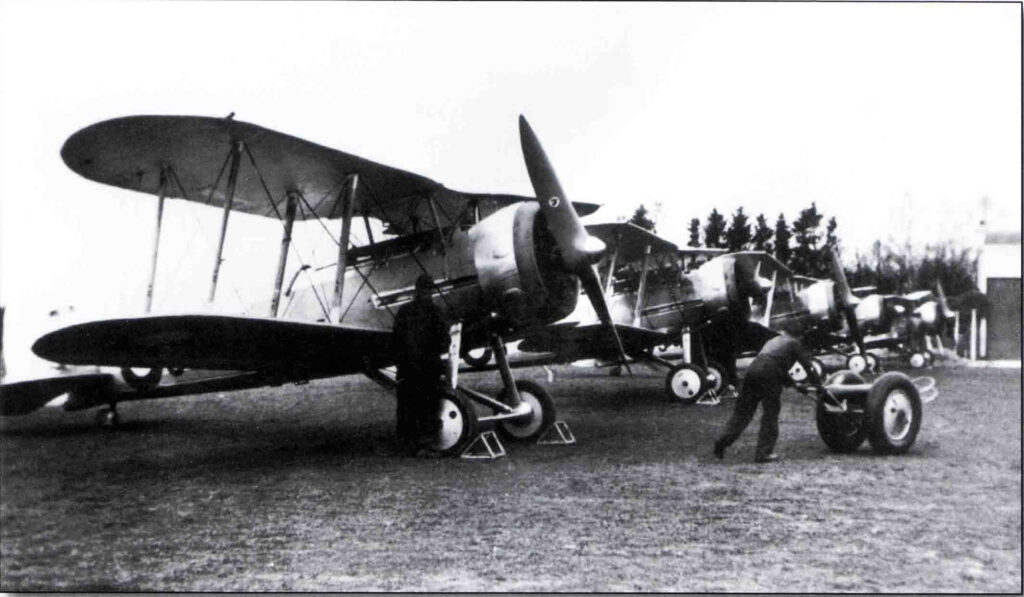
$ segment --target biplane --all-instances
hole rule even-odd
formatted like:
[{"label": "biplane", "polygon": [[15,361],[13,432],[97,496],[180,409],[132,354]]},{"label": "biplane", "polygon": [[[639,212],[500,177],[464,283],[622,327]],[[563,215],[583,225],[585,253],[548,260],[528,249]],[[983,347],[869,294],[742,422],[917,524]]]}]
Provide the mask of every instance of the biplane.
[{"label": "biplane", "polygon": [[953,334],[952,326],[957,314],[950,307],[940,281],[936,281],[935,291],[923,290],[902,294],[880,294],[873,292],[874,288],[865,289],[871,293],[861,297],[857,308],[858,318],[866,321],[862,326],[866,334],[874,334],[874,338],[866,338],[864,343],[870,347],[890,349],[900,354],[912,368],[922,368],[934,359],[933,344],[937,344],[939,351],[943,349],[941,336]]},{"label": "biplane", "polygon": [[[877,366],[877,358],[868,352],[862,336],[858,299],[853,296],[833,252],[834,280],[822,280],[796,275],[789,268],[767,253],[750,251],[725,254],[725,250],[681,248],[661,237],[630,224],[599,224],[587,228],[610,247],[608,256],[599,264],[612,317],[626,354],[634,361],[668,369],[664,386],[670,398],[687,404],[699,401],[709,389],[719,394],[727,384],[736,384],[735,359],[757,352],[769,337],[783,330],[804,340],[811,348],[831,351],[852,344],[858,348],[847,356],[847,366],[860,372]],[[619,352],[595,314],[582,302],[572,314],[555,324],[528,332],[519,346],[520,351],[554,354],[553,360],[570,361],[589,358],[617,360]],[[682,349],[678,363],[654,352],[658,346],[663,351],[674,345]],[[709,258],[697,268],[690,269],[696,257]],[[794,378],[802,379],[804,372],[795,369]],[[813,363],[822,373],[822,362]],[[874,322],[869,316],[863,323]]]},{"label": "biplane", "polygon": [[[35,411],[53,398],[67,392],[66,410],[100,407],[98,421],[114,426],[119,402],[274,385],[359,373],[390,387],[393,382],[384,370],[393,363],[390,332],[397,308],[412,299],[414,279],[425,271],[434,281],[433,300],[453,323],[452,385],[459,390],[442,400],[436,450],[455,452],[473,439],[478,423],[493,423],[503,435],[519,441],[540,437],[555,421],[554,405],[542,386],[514,379],[504,355],[504,343],[566,316],[575,309],[582,288],[613,344],[620,345],[593,265],[604,256],[606,245],[582,226],[579,217],[595,211],[597,205],[568,201],[542,146],[524,117],[519,118],[521,150],[536,197],[458,192],[428,178],[232,118],[184,116],[130,116],[92,124],[69,137],[60,153],[68,167],[87,179],[156,196],[156,224],[145,316],[79,323],[45,334],[31,346],[36,355],[63,365],[91,367],[83,373],[72,366],[67,374],[3,385],[0,415],[19,415]],[[266,316],[149,313],[159,252],[162,211],[167,199],[201,202],[221,212],[220,233],[209,286],[209,301],[214,301],[230,215],[238,211],[280,220],[280,252]],[[337,263],[322,268],[300,268],[312,277],[310,286],[282,291],[293,225],[296,220],[319,220],[338,246]],[[486,346],[494,351],[505,389],[492,398],[456,382],[459,351]],[[370,243],[352,247],[351,228],[362,218]],[[380,221],[392,236],[374,240],[370,219]],[[478,418],[473,402],[492,413]],[[332,292],[317,291],[325,282]]]}]

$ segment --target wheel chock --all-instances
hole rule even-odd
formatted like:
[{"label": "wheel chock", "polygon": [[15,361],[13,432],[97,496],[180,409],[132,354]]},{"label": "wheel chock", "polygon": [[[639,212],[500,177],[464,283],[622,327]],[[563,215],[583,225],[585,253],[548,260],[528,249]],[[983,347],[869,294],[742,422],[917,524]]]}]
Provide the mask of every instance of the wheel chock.
[{"label": "wheel chock", "polygon": [[481,433],[466,447],[460,455],[460,458],[470,460],[494,460],[498,458],[506,456],[506,452],[500,440],[494,431],[489,430]]},{"label": "wheel chock", "polygon": [[936,383],[933,377],[923,376],[921,377],[913,378],[912,383],[918,390],[921,403],[924,404],[934,401],[938,396],[938,391],[936,387]]},{"label": "wheel chock", "polygon": [[564,421],[558,420],[537,440],[537,445],[572,445],[576,443],[576,440],[568,426]]},{"label": "wheel chock", "polygon": [[710,406],[715,406],[720,404],[721,400],[717,393],[714,389],[709,388],[697,401],[696,404]]}]

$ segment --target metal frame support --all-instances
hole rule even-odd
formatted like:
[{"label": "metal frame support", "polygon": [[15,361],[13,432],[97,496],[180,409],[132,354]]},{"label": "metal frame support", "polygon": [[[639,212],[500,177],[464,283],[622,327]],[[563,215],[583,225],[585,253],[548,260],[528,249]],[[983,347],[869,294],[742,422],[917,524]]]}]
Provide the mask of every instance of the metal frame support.
[{"label": "metal frame support", "polygon": [[691,332],[689,328],[683,328],[681,335],[681,346],[683,353],[683,363],[692,363],[691,336],[692,338]]},{"label": "metal frame support", "polygon": [[366,234],[367,234],[368,244],[372,245],[375,244],[374,236],[371,227],[368,214],[364,213],[362,217],[364,223]]},{"label": "metal frame support", "polygon": [[278,264],[271,301],[269,316],[273,318],[277,317],[284,275],[286,267],[288,251],[290,245],[293,226],[296,215],[297,205],[297,194],[293,191],[288,191],[286,198],[285,218]]},{"label": "metal frame support", "polygon": [[163,212],[168,179],[168,174],[166,166],[162,166],[160,170],[159,179],[158,201],[156,217],[156,221],[151,264],[151,269],[146,294],[145,313],[150,313],[152,305],[157,267]]},{"label": "metal frame support", "polygon": [[504,385],[509,391],[510,400],[508,405],[514,408],[520,404],[521,400],[508,361],[504,343],[501,337],[496,333],[490,333],[490,339],[496,363]]},{"label": "metal frame support", "polygon": [[340,322],[342,311],[342,302],[346,270],[348,265],[348,255],[350,240],[351,223],[354,206],[358,190],[359,174],[352,174],[348,176],[341,192],[342,212],[342,223],[341,236],[339,240],[339,252],[333,296],[330,307],[330,321],[334,323]]},{"label": "metal frame support", "polygon": [[208,298],[208,302],[212,303],[214,301],[221,263],[229,216],[233,202],[235,191],[242,147],[242,142],[238,141],[232,144],[230,156],[230,166],[227,184],[227,194],[223,212],[220,234]]},{"label": "metal frame support", "polygon": [[645,245],[641,276],[635,305],[634,306],[633,320],[632,325],[638,325],[645,300],[646,289],[646,285],[649,267],[651,251],[651,244]]}]

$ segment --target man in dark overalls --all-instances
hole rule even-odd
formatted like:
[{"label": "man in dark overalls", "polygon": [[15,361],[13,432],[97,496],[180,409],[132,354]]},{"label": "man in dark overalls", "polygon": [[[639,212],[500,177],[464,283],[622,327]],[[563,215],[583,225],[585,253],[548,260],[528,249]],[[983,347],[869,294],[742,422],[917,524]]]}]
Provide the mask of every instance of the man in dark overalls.
[{"label": "man in dark overalls", "polygon": [[808,383],[821,389],[821,380],[814,370],[801,342],[784,332],[767,341],[749,367],[743,380],[741,392],[723,433],[714,445],[714,455],[723,459],[725,449],[734,443],[751,421],[759,402],[763,410],[754,462],[771,462],[777,459],[774,449],[778,436],[778,419],[781,407],[780,396],[784,385],[792,383],[788,372],[798,361],[807,373]]},{"label": "man in dark overalls", "polygon": [[439,423],[434,416],[444,372],[442,354],[447,352],[450,342],[449,327],[440,309],[431,299],[434,284],[430,275],[422,274],[416,279],[414,300],[400,307],[397,313],[392,337],[396,360],[397,374],[396,436],[400,447],[410,453],[416,453],[418,449],[427,447],[435,434]]}]

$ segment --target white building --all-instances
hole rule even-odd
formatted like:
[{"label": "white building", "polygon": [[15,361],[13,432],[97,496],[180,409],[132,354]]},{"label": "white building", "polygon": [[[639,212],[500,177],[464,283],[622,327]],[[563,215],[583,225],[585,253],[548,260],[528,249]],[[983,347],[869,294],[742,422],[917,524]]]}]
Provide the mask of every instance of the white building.
[{"label": "white building", "polygon": [[981,356],[991,359],[1021,359],[1022,301],[1021,271],[1022,267],[1021,249],[1021,231],[987,232],[978,259],[978,288],[987,295],[991,305],[982,337],[983,346]]}]

